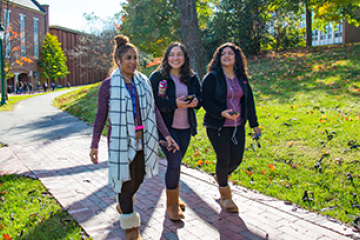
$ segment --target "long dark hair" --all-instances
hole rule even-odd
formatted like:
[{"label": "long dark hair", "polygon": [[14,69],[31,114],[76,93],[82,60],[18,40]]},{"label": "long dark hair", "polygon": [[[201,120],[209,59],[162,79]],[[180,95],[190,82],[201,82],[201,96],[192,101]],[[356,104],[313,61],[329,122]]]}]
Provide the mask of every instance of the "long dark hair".
[{"label": "long dark hair", "polygon": [[167,47],[160,65],[157,70],[160,71],[161,74],[163,78],[167,78],[169,75],[170,71],[172,67],[169,65],[168,60],[169,54],[173,47],[178,46],[182,51],[184,55],[185,62],[184,63],[181,67],[180,72],[181,77],[180,78],[180,82],[184,84],[188,84],[187,83],[188,78],[193,76],[193,71],[190,64],[190,59],[185,46],[182,43],[178,42],[173,42]]},{"label": "long dark hair", "polygon": [[[118,59],[120,60],[124,53],[126,53],[129,49],[133,49],[138,57],[138,52],[136,47],[131,43],[130,44],[129,39],[127,36],[123,35],[120,34],[120,35],[115,36],[114,41],[113,61],[113,66],[110,70],[109,75],[113,72],[113,70],[119,67],[117,60]],[[140,64],[137,64],[137,68],[139,65]]]},{"label": "long dark hair", "polygon": [[208,67],[208,72],[210,72],[213,70],[220,70],[221,66],[221,62],[220,62],[222,51],[227,47],[231,48],[234,51],[235,55],[235,64],[234,69],[238,77],[243,75],[247,78],[250,78],[248,74],[247,63],[246,57],[240,47],[231,42],[227,42],[218,47],[214,53],[212,59],[209,64]]}]

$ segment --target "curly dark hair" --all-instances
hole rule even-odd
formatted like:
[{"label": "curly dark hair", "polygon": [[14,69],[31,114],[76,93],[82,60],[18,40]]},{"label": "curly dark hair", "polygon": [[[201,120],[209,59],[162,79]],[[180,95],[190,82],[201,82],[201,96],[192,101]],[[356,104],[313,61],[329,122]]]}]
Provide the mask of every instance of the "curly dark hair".
[{"label": "curly dark hair", "polygon": [[172,67],[169,65],[168,60],[169,54],[173,47],[178,46],[182,51],[184,55],[185,61],[183,65],[181,66],[180,73],[181,77],[180,78],[180,82],[184,84],[188,84],[187,83],[188,78],[193,76],[193,71],[190,64],[190,59],[185,46],[182,43],[178,42],[173,42],[167,47],[160,65],[157,70],[160,71],[161,74],[163,78],[167,78],[169,75],[170,71]]},{"label": "curly dark hair", "polygon": [[208,72],[212,71],[213,70],[219,70],[221,67],[221,62],[220,62],[222,51],[227,47],[229,47],[234,51],[235,55],[235,64],[234,68],[237,76],[242,76],[243,74],[246,78],[250,78],[249,74],[248,76],[247,62],[246,58],[243,52],[240,47],[231,42],[227,42],[218,47],[214,53],[212,58],[208,66]]}]

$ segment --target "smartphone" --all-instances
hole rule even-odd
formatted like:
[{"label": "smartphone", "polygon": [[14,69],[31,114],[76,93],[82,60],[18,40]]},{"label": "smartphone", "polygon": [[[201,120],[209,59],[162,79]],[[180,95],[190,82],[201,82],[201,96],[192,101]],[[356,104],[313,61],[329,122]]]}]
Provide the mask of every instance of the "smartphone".
[{"label": "smartphone", "polygon": [[227,114],[231,115],[239,115],[239,112],[235,111],[232,111]]},{"label": "smartphone", "polygon": [[192,95],[188,95],[185,99],[184,101],[191,101],[197,96],[194,94]]}]

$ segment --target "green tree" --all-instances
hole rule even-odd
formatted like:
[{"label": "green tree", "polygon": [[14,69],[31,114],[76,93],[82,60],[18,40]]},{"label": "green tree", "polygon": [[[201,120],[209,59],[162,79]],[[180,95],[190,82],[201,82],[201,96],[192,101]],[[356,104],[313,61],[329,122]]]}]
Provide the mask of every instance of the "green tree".
[{"label": "green tree", "polygon": [[[340,23],[338,22],[347,20],[346,21],[351,24],[357,25],[358,27],[360,20],[359,14],[360,12],[360,0],[289,0],[285,1],[279,0],[269,0],[271,3],[270,11],[278,13],[291,12],[298,14],[305,12],[306,20],[306,46],[312,46],[312,31],[314,26],[318,29],[325,30],[325,26],[332,22]],[[314,16],[311,15],[314,13]]]},{"label": "green tree", "polygon": [[205,49],[208,49],[207,54],[208,59],[210,58],[217,47],[223,43],[228,42],[233,42],[242,48],[246,55],[257,55],[260,51],[261,44],[260,43],[266,32],[266,24],[268,16],[266,13],[267,7],[267,0],[240,1],[234,0],[221,0],[215,7],[216,10],[212,19],[208,24],[207,28],[203,36],[205,47]]},{"label": "green tree", "polygon": [[122,10],[120,18],[122,22],[120,26],[120,32],[128,36],[129,36],[131,42],[141,50],[156,57],[160,57],[165,49],[171,42],[181,40],[181,30],[178,9],[175,0],[160,0],[154,1],[132,0],[122,4]]},{"label": "green tree", "polygon": [[52,35],[48,33],[45,38],[42,45],[42,50],[40,56],[39,67],[42,68],[41,74],[45,79],[55,80],[63,78],[69,73],[66,63],[67,60],[61,47],[61,43],[58,41],[57,37]]}]

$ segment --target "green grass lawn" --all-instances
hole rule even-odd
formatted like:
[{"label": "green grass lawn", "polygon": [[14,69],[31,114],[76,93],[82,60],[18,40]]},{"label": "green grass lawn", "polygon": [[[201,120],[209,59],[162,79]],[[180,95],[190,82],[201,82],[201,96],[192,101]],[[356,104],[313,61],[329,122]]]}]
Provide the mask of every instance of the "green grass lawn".
[{"label": "green grass lawn", "polygon": [[[247,135],[246,150],[243,162],[231,177],[232,182],[274,197],[323,214],[346,223],[351,223],[360,213],[359,194],[360,138],[360,44],[349,46],[316,47],[307,49],[297,49],[279,54],[274,54],[266,58],[248,61],[248,66],[255,98],[258,117],[263,132],[260,140],[261,148],[253,144],[250,127],[246,127]],[[192,139],[183,163],[190,167],[197,168],[214,174],[216,157],[202,124],[204,110],[200,109],[197,114],[199,134]],[[60,97],[56,101],[57,106],[92,124],[95,119],[98,83]],[[308,197],[303,198],[306,190]]]},{"label": "green grass lawn", "polygon": [[70,239],[75,240],[90,239],[83,231],[77,223],[58,203],[42,184],[40,181],[15,175],[0,176],[0,228],[0,239],[25,239],[29,240],[50,239]]}]

